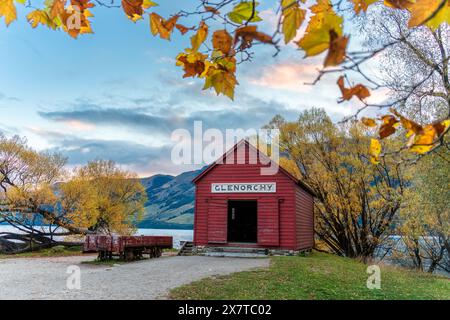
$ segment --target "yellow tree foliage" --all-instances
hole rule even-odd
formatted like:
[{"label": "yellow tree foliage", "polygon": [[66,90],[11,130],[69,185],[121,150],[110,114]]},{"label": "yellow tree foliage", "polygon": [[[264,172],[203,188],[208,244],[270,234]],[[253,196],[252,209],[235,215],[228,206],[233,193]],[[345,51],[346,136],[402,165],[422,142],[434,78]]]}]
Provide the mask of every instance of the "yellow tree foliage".
[{"label": "yellow tree foliage", "polygon": [[121,234],[128,234],[132,233],[134,224],[142,219],[144,212],[144,205],[147,200],[145,190],[135,174],[121,170],[114,162],[108,161],[95,161],[89,163],[84,167],[78,169],[72,179],[61,185],[61,206],[68,212],[68,217],[77,227],[110,233],[115,232]]},{"label": "yellow tree foliage", "polygon": [[62,227],[71,233],[101,232],[127,234],[132,233],[136,224],[142,217],[144,213],[144,206],[147,199],[145,189],[134,174],[121,169],[113,162],[100,160],[91,162],[69,174],[65,169],[66,159],[57,154],[38,153],[26,145],[26,141],[18,137],[8,139],[0,135],[0,221],[5,221],[14,226],[22,226],[36,219],[54,225]]},{"label": "yellow tree foliage", "polygon": [[[370,258],[388,231],[400,208],[403,191],[406,180],[403,167],[398,165],[393,159],[386,158],[376,166],[368,165],[367,147],[370,139],[364,126],[358,123],[344,126],[335,125],[322,109],[311,109],[300,114],[298,121],[291,122],[281,121],[279,117],[268,127],[277,127],[280,131],[280,150],[287,159],[280,160],[280,164],[312,188],[316,192],[315,211],[316,233],[329,250],[341,255],[352,257]],[[396,147],[386,142],[386,148]]]}]

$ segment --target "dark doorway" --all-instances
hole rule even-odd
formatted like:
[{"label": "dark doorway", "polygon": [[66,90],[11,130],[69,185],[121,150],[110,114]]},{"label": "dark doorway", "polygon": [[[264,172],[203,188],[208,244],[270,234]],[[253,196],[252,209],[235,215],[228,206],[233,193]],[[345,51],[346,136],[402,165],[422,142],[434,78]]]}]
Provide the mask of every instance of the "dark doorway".
[{"label": "dark doorway", "polygon": [[228,200],[228,242],[238,242],[257,243],[257,200]]}]

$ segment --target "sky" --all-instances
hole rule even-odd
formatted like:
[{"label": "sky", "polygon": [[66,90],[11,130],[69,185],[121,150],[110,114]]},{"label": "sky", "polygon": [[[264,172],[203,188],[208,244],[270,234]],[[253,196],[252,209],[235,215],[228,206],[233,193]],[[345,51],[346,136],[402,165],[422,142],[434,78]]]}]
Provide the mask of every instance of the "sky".
[{"label": "sky", "polygon": [[[175,31],[170,42],[153,37],[150,32],[148,18],[134,23],[127,19],[121,9],[95,7],[92,11],[95,15],[92,25],[95,35],[81,35],[76,41],[63,32],[53,31],[41,26],[33,30],[26,21],[24,8],[19,8],[19,19],[6,28],[2,20],[0,26],[0,131],[7,136],[18,135],[26,137],[29,145],[39,151],[59,152],[68,158],[68,167],[81,166],[94,159],[110,159],[127,169],[137,172],[141,176],[149,176],[157,173],[178,174],[204,165],[175,165],[169,160],[174,143],[171,139],[172,131],[181,128],[192,132],[195,121],[202,121],[203,129],[214,128],[221,130],[243,128],[260,128],[277,114],[294,121],[301,111],[313,107],[322,107],[336,122],[355,111],[359,105],[355,101],[337,103],[340,93],[333,75],[328,76],[313,86],[305,84],[315,78],[325,55],[303,59],[304,54],[291,44],[283,47],[282,53],[273,58],[274,49],[269,46],[256,46],[254,62],[239,65],[237,76],[239,84],[236,88],[234,101],[210,91],[202,91],[202,81],[198,79],[182,79],[183,71],[175,65],[175,56],[189,45],[189,36],[182,37]],[[262,1],[260,14],[263,19],[262,30],[273,30],[276,17],[272,1]],[[180,9],[171,1],[159,1],[162,5],[153,10],[166,17]],[[371,102],[377,102],[384,97],[374,95]],[[193,25],[191,20],[182,20],[185,25]],[[303,27],[296,37],[302,37]],[[359,40],[352,38],[354,44]]]}]

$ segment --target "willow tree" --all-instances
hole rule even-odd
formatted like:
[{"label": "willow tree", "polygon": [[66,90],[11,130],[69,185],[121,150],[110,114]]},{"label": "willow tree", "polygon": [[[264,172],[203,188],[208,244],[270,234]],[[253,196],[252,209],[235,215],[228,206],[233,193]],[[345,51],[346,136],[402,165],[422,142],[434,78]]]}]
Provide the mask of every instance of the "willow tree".
[{"label": "willow tree", "polygon": [[0,251],[9,252],[19,252],[61,244],[68,245],[72,243],[61,240],[63,236],[101,232],[132,233],[135,224],[143,215],[145,203],[147,199],[145,191],[135,174],[123,170],[110,161],[94,161],[69,173],[65,168],[66,159],[57,154],[40,153],[27,146],[26,141],[18,137],[7,138],[0,135],[0,223],[6,223],[15,228],[12,232],[0,232]]},{"label": "willow tree", "polygon": [[402,237],[402,247],[392,246],[396,249],[395,256],[406,261],[415,268],[432,273],[438,268],[450,272],[450,189],[448,185],[448,179],[450,175],[450,167],[448,161],[450,157],[449,151],[443,148],[429,157],[425,158],[409,169],[413,175],[411,186],[406,192],[404,204],[400,213],[400,223],[398,227],[398,232]]},{"label": "willow tree", "polygon": [[368,134],[366,128],[358,123],[339,125],[334,124],[322,109],[313,109],[302,112],[297,121],[287,122],[278,116],[268,125],[280,129],[280,152],[286,156],[281,160],[281,164],[296,175],[313,189],[317,196],[315,203],[315,232],[320,240],[319,245],[336,254],[351,257],[358,257],[365,261],[373,256],[375,251],[390,233],[395,218],[401,205],[406,180],[402,165],[385,157],[376,165],[372,165],[367,155]]}]

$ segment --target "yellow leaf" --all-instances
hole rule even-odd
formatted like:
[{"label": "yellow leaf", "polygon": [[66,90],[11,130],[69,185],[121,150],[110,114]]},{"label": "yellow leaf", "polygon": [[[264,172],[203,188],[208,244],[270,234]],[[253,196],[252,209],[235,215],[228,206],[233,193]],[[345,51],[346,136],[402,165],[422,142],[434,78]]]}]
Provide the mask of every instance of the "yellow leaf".
[{"label": "yellow leaf", "polygon": [[1,0],[0,3],[0,17],[5,17],[5,22],[8,27],[13,21],[17,19],[17,15],[16,8],[13,2],[13,0]]},{"label": "yellow leaf", "polygon": [[150,0],[144,0],[142,6],[145,9],[147,9],[151,7],[158,6],[158,4]]},{"label": "yellow leaf", "polygon": [[235,70],[235,64],[236,62],[234,57],[228,57],[219,60],[215,63],[206,63],[205,69],[206,67],[207,71],[200,76],[205,78],[205,82],[203,90],[211,88],[214,88],[217,95],[223,94],[234,100],[234,88],[238,83],[234,74]]},{"label": "yellow leaf", "polygon": [[191,37],[191,50],[194,52],[198,51],[198,50],[203,42],[206,40],[208,33],[208,26],[202,21],[201,21],[198,29],[196,34]]},{"label": "yellow leaf", "polygon": [[411,13],[410,19],[408,23],[408,27],[413,27],[425,24],[435,29],[442,23],[445,22],[450,23],[450,8],[449,10],[450,2],[447,0],[421,0],[410,4],[406,7]]},{"label": "yellow leaf", "polygon": [[436,145],[440,137],[448,128],[450,124],[450,120],[444,120],[446,121],[438,122],[433,124],[429,124],[424,126],[422,131],[416,134],[413,139],[413,143],[410,148],[411,151],[421,154],[426,153],[433,149]]},{"label": "yellow leaf", "polygon": [[450,26],[450,0],[447,0],[447,3],[437,12],[435,16],[424,24],[433,30],[437,30],[442,23],[446,23]]},{"label": "yellow leaf", "polygon": [[378,164],[379,162],[379,158],[381,151],[382,150],[380,141],[376,139],[371,139],[370,147],[369,151],[370,155],[370,161],[374,164]]},{"label": "yellow leaf", "polygon": [[310,20],[304,36],[297,44],[301,48],[305,51],[305,56],[314,56],[328,49],[330,44],[330,30],[334,30],[334,31],[338,37],[342,37],[342,30],[343,18],[335,13],[329,0],[319,0],[318,3],[310,8],[313,13],[315,13]]},{"label": "yellow leaf", "polygon": [[372,127],[376,127],[376,125],[377,125],[375,120],[371,118],[362,117],[361,120],[361,121],[365,126]]},{"label": "yellow leaf", "polygon": [[354,5],[354,10],[356,14],[359,14],[361,11],[366,12],[369,5],[370,5],[378,1],[379,0],[352,0],[352,1]]},{"label": "yellow leaf", "polygon": [[282,0],[282,12],[283,18],[282,27],[282,31],[284,35],[284,39],[286,44],[292,40],[296,36],[297,32],[301,25],[304,20],[305,16],[306,10],[300,8],[297,0]]},{"label": "yellow leaf", "polygon": [[47,12],[42,10],[34,10],[27,15],[27,19],[30,24],[31,24],[32,28],[36,28],[39,24],[45,25],[50,28],[55,29],[56,29],[56,25],[53,21],[49,16]]},{"label": "yellow leaf", "polygon": [[257,22],[263,20],[259,16],[256,8],[259,4],[258,2],[248,1],[242,1],[234,7],[232,11],[228,14],[228,18],[233,22],[238,24],[242,24],[245,22]]}]

